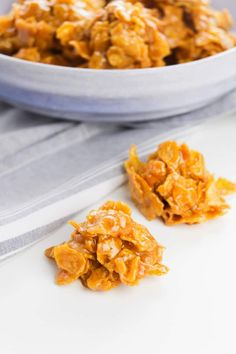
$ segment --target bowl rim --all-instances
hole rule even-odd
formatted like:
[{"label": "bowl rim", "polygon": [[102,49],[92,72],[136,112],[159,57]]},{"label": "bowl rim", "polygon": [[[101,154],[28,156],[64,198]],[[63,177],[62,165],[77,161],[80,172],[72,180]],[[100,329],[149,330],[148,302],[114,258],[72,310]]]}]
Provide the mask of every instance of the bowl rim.
[{"label": "bowl rim", "polygon": [[80,68],[61,66],[58,65],[33,62],[22,59],[17,58],[0,53],[0,60],[11,62],[21,66],[25,66],[30,67],[33,69],[42,69],[46,71],[50,71],[55,70],[62,73],[68,73],[75,74],[84,73],[92,74],[97,76],[106,75],[125,75],[123,76],[141,75],[146,74],[151,75],[158,72],[167,73],[185,68],[193,68],[202,64],[206,64],[209,62],[216,60],[221,60],[222,58],[231,54],[236,54],[236,46],[227,50],[208,57],[189,62],[166,66],[161,67],[157,67],[134,69],[102,69],[84,68]]}]

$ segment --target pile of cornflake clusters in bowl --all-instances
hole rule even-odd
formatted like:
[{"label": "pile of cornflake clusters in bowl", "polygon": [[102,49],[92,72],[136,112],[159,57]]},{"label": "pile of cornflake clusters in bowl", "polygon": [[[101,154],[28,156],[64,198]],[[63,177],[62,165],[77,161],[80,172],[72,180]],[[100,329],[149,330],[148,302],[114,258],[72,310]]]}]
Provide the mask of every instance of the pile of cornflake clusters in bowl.
[{"label": "pile of cornflake clusters in bowl", "polygon": [[46,256],[54,260],[58,268],[58,272],[56,278],[56,283],[60,285],[65,285],[80,279],[83,285],[92,290],[98,290],[102,291],[111,289],[122,283],[131,286],[138,284],[139,280],[149,275],[163,275],[167,273],[168,268],[162,264],[162,256],[164,248],[158,243],[145,227],[135,222],[131,217],[131,210],[127,205],[121,202],[115,202],[109,201],[97,210],[90,212],[85,222],[78,224],[75,222],[70,222],[75,229],[69,241],[63,244],[50,248],[45,251]]},{"label": "pile of cornflake clusters in bowl", "polygon": [[232,48],[236,45],[236,38],[229,32],[232,27],[232,20],[228,10],[218,11],[211,8],[207,0],[156,0],[130,1],[119,0],[115,1],[95,0],[20,0],[14,4],[10,13],[0,18],[0,53],[31,61],[57,65],[76,67],[102,69],[124,69],[157,67],[187,62],[207,57]]},{"label": "pile of cornflake clusters in bowl", "polygon": [[154,153],[149,156],[146,162],[143,162],[138,158],[135,146],[131,147],[129,159],[125,163],[125,167],[128,174],[131,194],[133,200],[143,215],[150,220],[160,217],[169,225],[184,223],[191,224],[203,222],[222,215],[226,212],[229,206],[226,202],[224,197],[229,194],[236,192],[236,184],[229,181],[223,178],[215,179],[213,175],[207,171],[205,164],[203,155],[196,151],[190,149],[186,144],[180,145],[172,141],[168,141],[161,144]]}]

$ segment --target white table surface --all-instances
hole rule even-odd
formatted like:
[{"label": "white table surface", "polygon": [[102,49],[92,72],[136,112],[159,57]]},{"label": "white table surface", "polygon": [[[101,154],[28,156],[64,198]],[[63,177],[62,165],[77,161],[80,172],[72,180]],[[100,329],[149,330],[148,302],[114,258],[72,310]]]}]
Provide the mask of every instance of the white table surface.
[{"label": "white table surface", "polygon": [[[230,197],[232,208],[224,217],[200,225],[188,226],[167,227],[160,221],[147,222],[133,206],[133,218],[147,226],[160,243],[166,246],[163,262],[170,267],[169,275],[162,277],[151,277],[140,282],[139,286],[131,288],[123,286],[106,293],[97,293],[86,290],[77,282],[69,286],[59,287],[54,284],[55,267],[43,255],[44,249],[68,238],[71,231],[70,226],[66,225],[29,249],[0,264],[0,354],[121,354],[126,353],[185,354],[236,353],[236,276],[236,197]],[[207,123],[202,130],[184,140],[191,146],[203,152],[206,158],[208,168],[217,174],[236,180],[236,115]],[[125,186],[110,195],[110,199],[119,199],[131,203]],[[87,210],[78,215],[77,220],[83,220]]]}]

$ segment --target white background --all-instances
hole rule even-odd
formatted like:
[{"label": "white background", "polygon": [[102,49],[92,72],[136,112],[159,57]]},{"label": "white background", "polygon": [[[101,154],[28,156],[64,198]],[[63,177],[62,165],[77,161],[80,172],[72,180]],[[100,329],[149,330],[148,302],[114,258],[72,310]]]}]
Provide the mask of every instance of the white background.
[{"label": "white background", "polygon": [[[146,225],[161,244],[165,245],[164,263],[170,267],[169,275],[162,277],[152,277],[141,281],[139,286],[131,288],[123,286],[106,293],[97,293],[84,289],[79,282],[61,288],[54,284],[55,269],[52,263],[43,256],[44,249],[69,238],[71,228],[67,225],[36,245],[0,264],[0,354],[91,354],[153,353],[166,354],[179,354],[236,353],[236,284],[236,197],[232,197],[228,200],[233,208],[223,217],[200,225],[188,226],[167,227],[160,221],[147,222],[133,206],[133,218]],[[185,142],[204,153],[209,170],[236,181],[236,115],[207,123],[201,131],[196,132],[194,136],[186,137]],[[109,195],[109,199],[120,199],[131,204],[126,186]],[[84,211],[77,217],[77,221],[82,221],[88,211]]]}]

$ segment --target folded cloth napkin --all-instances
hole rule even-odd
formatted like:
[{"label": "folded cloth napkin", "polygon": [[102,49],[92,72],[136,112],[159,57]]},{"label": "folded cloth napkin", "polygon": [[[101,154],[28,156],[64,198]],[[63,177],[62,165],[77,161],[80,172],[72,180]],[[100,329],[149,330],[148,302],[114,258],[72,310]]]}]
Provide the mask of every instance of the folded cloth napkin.
[{"label": "folded cloth napkin", "polygon": [[124,182],[125,178],[122,167],[129,148],[133,144],[137,144],[140,156],[144,156],[155,148],[158,143],[166,139],[184,138],[187,134],[193,133],[207,119],[236,110],[236,90],[215,103],[200,110],[179,116],[152,122],[132,123],[124,125],[102,124],[89,124],[51,119],[20,111],[0,102],[0,250],[0,260],[23,249],[44,237],[74,214],[108,194]]}]

